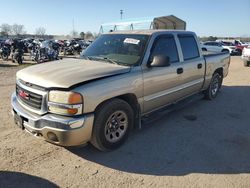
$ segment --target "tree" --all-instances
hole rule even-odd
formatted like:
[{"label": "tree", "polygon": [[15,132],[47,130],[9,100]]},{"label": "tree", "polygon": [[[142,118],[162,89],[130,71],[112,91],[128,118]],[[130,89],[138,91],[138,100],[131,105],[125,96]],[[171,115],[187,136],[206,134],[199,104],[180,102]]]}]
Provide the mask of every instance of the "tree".
[{"label": "tree", "polygon": [[41,37],[43,37],[46,33],[46,29],[42,27],[40,27],[36,29],[35,34]]},{"label": "tree", "polygon": [[81,31],[80,36],[83,40],[85,38],[85,34],[86,33],[82,32]]},{"label": "tree", "polygon": [[208,36],[210,37],[200,37],[199,39],[204,42],[207,41],[215,41],[219,38],[212,36]]},{"label": "tree", "polygon": [[209,41],[215,41],[219,38],[212,36],[210,36],[206,39]]},{"label": "tree", "polygon": [[85,38],[88,39],[93,39],[94,38],[93,34],[89,31],[87,33],[86,31]]},{"label": "tree", "polygon": [[1,30],[1,35],[9,37],[8,36],[12,33],[12,29],[11,25],[5,23],[0,26]]},{"label": "tree", "polygon": [[12,27],[12,33],[15,35],[20,35],[25,33],[24,29],[24,25],[23,25],[16,24],[12,25],[11,29]]}]

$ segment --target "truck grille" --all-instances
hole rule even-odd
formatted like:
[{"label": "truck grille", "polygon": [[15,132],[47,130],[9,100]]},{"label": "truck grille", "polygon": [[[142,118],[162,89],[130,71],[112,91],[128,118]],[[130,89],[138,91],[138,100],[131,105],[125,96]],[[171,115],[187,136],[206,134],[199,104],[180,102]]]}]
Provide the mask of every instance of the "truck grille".
[{"label": "truck grille", "polygon": [[18,85],[16,85],[16,95],[18,98],[20,100],[25,104],[32,108],[37,110],[41,110],[42,106],[42,102],[43,96],[29,91],[22,88]]}]

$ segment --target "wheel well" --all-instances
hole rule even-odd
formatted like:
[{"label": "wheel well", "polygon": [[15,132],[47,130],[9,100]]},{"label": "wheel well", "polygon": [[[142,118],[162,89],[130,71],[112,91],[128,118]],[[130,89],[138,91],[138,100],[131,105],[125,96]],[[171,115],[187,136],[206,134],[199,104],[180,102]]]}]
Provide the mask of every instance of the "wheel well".
[{"label": "wheel well", "polygon": [[216,69],[214,73],[218,73],[222,78],[223,76],[223,68],[219,68],[217,69]]},{"label": "wheel well", "polygon": [[140,119],[140,114],[141,110],[136,96],[134,94],[130,93],[129,93],[127,94],[126,94],[114,97],[106,100],[101,103],[95,108],[95,112],[104,104],[110,100],[115,99],[120,99],[126,101],[131,107],[134,112],[134,114],[135,122],[134,127],[138,127],[139,126],[137,122],[139,122],[138,119],[139,117]]},{"label": "wheel well", "polygon": [[228,52],[229,54],[229,50],[227,49],[222,49],[221,53],[222,52]]},{"label": "wheel well", "polygon": [[118,98],[121,99],[127,102],[133,109],[134,110],[136,110],[137,112],[138,108],[138,104],[137,97],[133,94],[123,94],[125,95],[121,95],[114,98]]}]

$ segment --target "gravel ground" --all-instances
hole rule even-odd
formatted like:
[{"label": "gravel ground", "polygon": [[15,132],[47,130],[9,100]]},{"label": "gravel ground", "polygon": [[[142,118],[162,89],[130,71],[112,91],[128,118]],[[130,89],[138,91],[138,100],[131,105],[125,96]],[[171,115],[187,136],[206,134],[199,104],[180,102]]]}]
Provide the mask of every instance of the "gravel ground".
[{"label": "gravel ground", "polygon": [[246,188],[250,187],[250,84],[250,68],[244,67],[240,57],[232,57],[229,76],[224,80],[222,89],[215,101],[197,100],[186,106],[146,125],[143,125],[143,129],[134,131],[124,146],[115,151],[107,153],[101,153],[89,145],[85,147],[65,148],[56,146],[34,137],[16,127],[13,122],[11,112],[10,97],[15,87],[15,73],[28,65],[17,66],[4,62],[0,62],[0,151],[0,187],[57,187],[154,187],[227,187]]}]

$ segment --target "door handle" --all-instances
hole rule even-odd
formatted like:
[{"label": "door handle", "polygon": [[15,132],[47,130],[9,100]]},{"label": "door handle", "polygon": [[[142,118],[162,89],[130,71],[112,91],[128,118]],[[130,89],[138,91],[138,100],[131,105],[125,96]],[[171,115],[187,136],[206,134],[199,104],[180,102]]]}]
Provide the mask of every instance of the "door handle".
[{"label": "door handle", "polygon": [[177,70],[177,74],[182,74],[183,72],[183,68],[178,68]]},{"label": "door handle", "polygon": [[201,69],[202,68],[202,64],[200,62],[197,66],[198,69]]}]

